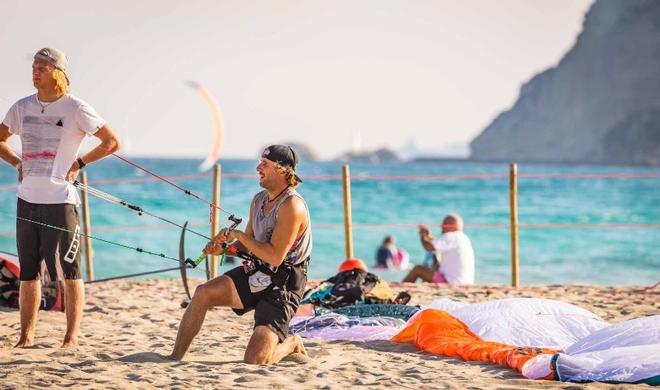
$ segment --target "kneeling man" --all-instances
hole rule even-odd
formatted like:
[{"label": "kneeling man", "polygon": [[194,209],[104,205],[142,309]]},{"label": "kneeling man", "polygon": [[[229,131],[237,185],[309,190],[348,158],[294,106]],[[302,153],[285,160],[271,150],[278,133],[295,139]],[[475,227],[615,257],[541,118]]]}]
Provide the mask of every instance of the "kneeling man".
[{"label": "kneeling man", "polygon": [[283,145],[272,145],[265,149],[256,168],[259,175],[259,184],[264,190],[256,194],[252,200],[249,219],[245,231],[223,229],[204,249],[206,254],[218,255],[223,252],[222,243],[235,240],[254,259],[245,261],[243,265],[197,287],[193,297],[182,318],[171,358],[181,360],[201,327],[208,309],[217,306],[231,307],[239,316],[254,309],[254,330],[244,356],[245,363],[255,364],[274,364],[293,352],[306,353],[300,336],[288,336],[288,324],[297,309],[307,283],[307,268],[312,248],[312,238],[309,211],[305,202],[295,189],[301,181],[294,171],[299,160],[291,147]]}]

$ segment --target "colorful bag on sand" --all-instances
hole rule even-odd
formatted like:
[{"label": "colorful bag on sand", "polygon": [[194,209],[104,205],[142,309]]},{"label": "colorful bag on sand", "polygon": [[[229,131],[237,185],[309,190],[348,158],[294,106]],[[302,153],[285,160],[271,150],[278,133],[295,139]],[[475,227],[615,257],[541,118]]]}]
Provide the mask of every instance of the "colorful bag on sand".
[{"label": "colorful bag on sand", "polygon": [[322,307],[328,309],[336,309],[342,307],[363,303],[370,304],[397,303],[404,304],[408,302],[410,296],[406,293],[402,294],[407,295],[407,299],[402,299],[401,294],[395,298],[388,284],[377,276],[361,269],[353,269],[341,272],[329,279],[323,282],[315,289],[307,290],[304,295],[301,304],[312,303],[316,307]]},{"label": "colorful bag on sand", "polygon": [[[17,257],[13,255],[2,252],[0,252],[0,306],[4,306],[14,308],[19,308],[20,270]],[[45,264],[42,268],[42,284],[41,288],[42,292],[42,297],[40,305],[40,310],[47,310],[64,311],[64,286],[62,281],[52,281],[46,270]]]},{"label": "colorful bag on sand", "polygon": [[0,305],[10,307],[18,307],[20,279],[19,278],[20,271],[18,266],[9,260],[4,258],[0,253]]}]

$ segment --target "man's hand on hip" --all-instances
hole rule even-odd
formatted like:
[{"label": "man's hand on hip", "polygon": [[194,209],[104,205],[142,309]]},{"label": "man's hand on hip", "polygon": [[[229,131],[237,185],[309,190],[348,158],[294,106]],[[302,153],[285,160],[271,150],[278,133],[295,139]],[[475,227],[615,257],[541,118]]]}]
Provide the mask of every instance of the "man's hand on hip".
[{"label": "man's hand on hip", "polygon": [[66,181],[72,182],[76,180],[78,176],[80,169],[77,161],[74,161],[74,162],[66,175]]},{"label": "man's hand on hip", "polygon": [[18,175],[18,179],[19,183],[21,183],[23,179],[23,174],[22,163],[20,162],[14,167],[17,169]]}]

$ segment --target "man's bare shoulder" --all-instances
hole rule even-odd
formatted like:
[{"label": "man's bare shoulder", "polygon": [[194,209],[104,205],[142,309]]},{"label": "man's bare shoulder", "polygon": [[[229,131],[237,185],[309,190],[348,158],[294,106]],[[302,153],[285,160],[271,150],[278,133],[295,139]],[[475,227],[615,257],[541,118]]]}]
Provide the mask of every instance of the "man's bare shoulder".
[{"label": "man's bare shoulder", "polygon": [[302,214],[306,214],[307,208],[305,202],[298,196],[290,196],[285,200],[284,200],[280,208],[280,212],[285,211],[297,215]]},{"label": "man's bare shoulder", "polygon": [[252,199],[251,204],[253,206],[255,205],[258,199],[263,193],[265,191],[259,191],[254,195]]}]

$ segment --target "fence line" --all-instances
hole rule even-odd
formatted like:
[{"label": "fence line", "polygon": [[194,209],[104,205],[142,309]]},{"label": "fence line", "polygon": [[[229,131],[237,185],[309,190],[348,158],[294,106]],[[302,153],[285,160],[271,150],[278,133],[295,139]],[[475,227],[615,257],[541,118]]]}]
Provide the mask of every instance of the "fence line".
[{"label": "fence line", "polygon": [[[518,224],[517,185],[519,178],[537,179],[541,178],[552,179],[649,179],[660,178],[660,172],[652,173],[528,173],[522,174],[518,173],[516,164],[511,164],[509,174],[497,173],[442,175],[361,175],[349,176],[349,165],[342,166],[342,175],[311,175],[303,176],[304,179],[320,180],[340,180],[344,193],[344,223],[315,223],[314,228],[329,229],[344,228],[346,235],[346,258],[353,257],[352,229],[396,228],[415,229],[420,225],[416,223],[352,223],[350,208],[350,181],[409,181],[509,179],[510,211],[510,223],[467,224],[465,229],[511,229],[512,275],[512,287],[518,287],[518,229],[660,229],[660,224],[626,223],[576,223],[572,224],[538,223]],[[255,179],[256,173],[221,173],[218,164],[213,172],[208,172],[168,176],[159,176],[141,168],[155,177],[139,177],[90,180],[90,184],[102,185],[124,183],[128,184],[164,181],[177,188],[184,190],[172,181],[213,178],[213,204],[193,194],[197,198],[204,201],[217,211],[219,202],[220,178]],[[121,231],[172,228],[168,224],[150,224],[148,225],[128,225],[120,226],[114,225],[96,226],[95,231]],[[210,270],[207,262],[207,280],[215,273],[216,261],[212,258]],[[217,221],[217,215],[208,222],[193,222],[188,226],[209,226],[210,222]],[[0,192],[15,190],[17,185],[0,185]],[[15,236],[15,231],[0,231],[0,237],[8,237]],[[88,217],[89,207],[83,201],[84,215]],[[88,280],[92,279],[91,267],[88,262]],[[88,246],[86,251],[91,264],[91,250]],[[180,254],[183,249],[180,243]],[[126,161],[132,165],[136,164]],[[432,226],[437,224],[426,224]]]},{"label": "fence line", "polygon": [[[630,224],[618,223],[606,224],[602,223],[586,224],[561,224],[539,223],[519,223],[517,227],[528,229],[660,229],[660,224]],[[115,225],[95,226],[94,231],[118,231],[170,229],[174,227],[169,224],[147,224],[145,225]],[[353,228],[363,229],[380,228],[384,229],[401,228],[408,228],[415,229],[420,225],[415,223],[384,224],[370,223],[352,223]],[[510,225],[505,223],[497,224],[466,224],[464,229],[509,229]],[[336,229],[345,227],[343,223],[314,223],[312,228],[329,229]],[[187,227],[209,227],[209,222],[190,222]],[[0,231],[0,237],[10,237],[15,236],[15,231]],[[419,223],[431,226],[436,226],[436,224],[430,223]]]},{"label": "fence line", "polygon": [[[398,181],[450,180],[477,180],[500,179],[508,178],[508,174],[499,174],[468,174],[446,175],[409,175],[353,175],[350,180]],[[660,172],[656,173],[607,173],[601,174],[579,173],[518,173],[518,178],[528,178],[532,179],[543,178],[572,179],[647,179],[660,178]],[[129,184],[134,183],[142,183],[159,181],[159,178],[149,177],[141,177],[139,178],[127,178],[105,179],[90,180],[89,185],[99,185],[125,183]],[[213,172],[206,172],[202,173],[168,176],[163,177],[168,180],[190,180],[208,178],[212,177]],[[327,174],[329,175],[309,175],[301,176],[302,179],[321,180],[342,180],[342,175]],[[223,173],[222,178],[255,179],[257,174],[247,173]],[[11,191],[16,189],[18,186],[13,184],[0,186],[0,192],[5,191]]]}]

